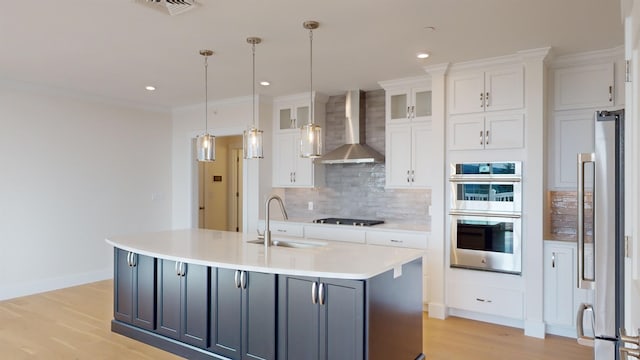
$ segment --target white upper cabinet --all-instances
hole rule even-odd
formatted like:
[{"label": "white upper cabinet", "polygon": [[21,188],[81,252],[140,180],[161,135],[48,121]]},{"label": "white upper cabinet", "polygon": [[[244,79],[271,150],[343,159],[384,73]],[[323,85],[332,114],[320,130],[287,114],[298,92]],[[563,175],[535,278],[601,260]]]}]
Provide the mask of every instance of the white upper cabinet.
[{"label": "white upper cabinet", "polygon": [[[274,154],[272,177],[273,187],[315,187],[320,185],[323,179],[323,165],[317,164],[312,159],[300,157],[300,137],[299,128],[310,121],[310,100],[309,93],[279,97],[274,99],[273,150]],[[325,114],[325,107],[328,97],[317,93],[313,93],[313,101],[314,123],[324,126]]]},{"label": "white upper cabinet", "polygon": [[431,90],[429,77],[421,76],[422,77],[409,78],[380,82],[380,84],[385,90],[386,97],[385,158],[386,188],[425,188],[430,186],[429,170],[434,162],[430,148],[432,143],[431,114]]},{"label": "white upper cabinet", "polygon": [[515,149],[524,147],[524,115],[521,113],[502,113],[498,114],[482,114],[451,116],[448,121],[448,140],[449,150],[471,150],[494,149]]},{"label": "white upper cabinet", "polygon": [[387,105],[386,109],[388,121],[392,122],[409,121],[428,121],[431,116],[431,90],[427,87],[417,87],[415,88],[409,87],[407,88],[390,90],[386,92],[386,101]]},{"label": "white upper cabinet", "polygon": [[554,70],[554,110],[562,110],[614,106],[615,97],[614,74],[614,62],[606,62],[608,63],[594,64],[558,68]]},{"label": "white upper cabinet", "polygon": [[491,70],[459,73],[450,75],[448,81],[447,102],[449,114],[461,114],[518,109],[524,108],[524,71],[521,65],[507,66]]},{"label": "white upper cabinet", "polygon": [[386,188],[427,188],[430,184],[429,172],[432,164],[429,147],[431,143],[432,132],[430,123],[408,125],[406,124],[389,124],[386,128],[386,142],[388,150],[386,158]]},{"label": "white upper cabinet", "polygon": [[280,104],[276,110],[276,118],[279,125],[279,130],[293,129],[298,128],[308,123],[310,119],[309,116],[310,112],[309,107],[309,102],[304,103],[291,104]]}]

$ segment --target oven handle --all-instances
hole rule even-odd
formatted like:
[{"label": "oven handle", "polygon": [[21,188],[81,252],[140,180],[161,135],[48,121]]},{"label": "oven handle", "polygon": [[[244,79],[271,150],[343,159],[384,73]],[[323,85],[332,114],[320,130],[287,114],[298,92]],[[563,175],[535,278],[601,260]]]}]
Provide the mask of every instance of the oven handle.
[{"label": "oven handle", "polygon": [[482,176],[454,175],[450,175],[449,181],[454,183],[461,182],[478,182],[487,183],[492,182],[490,183],[505,182],[521,182],[521,178],[516,176],[512,177],[500,177],[496,176],[488,177]]},{"label": "oven handle", "polygon": [[517,219],[521,218],[521,214],[517,213],[494,213],[480,212],[464,211],[450,210],[449,215],[458,216],[471,216],[492,217],[513,218]]}]

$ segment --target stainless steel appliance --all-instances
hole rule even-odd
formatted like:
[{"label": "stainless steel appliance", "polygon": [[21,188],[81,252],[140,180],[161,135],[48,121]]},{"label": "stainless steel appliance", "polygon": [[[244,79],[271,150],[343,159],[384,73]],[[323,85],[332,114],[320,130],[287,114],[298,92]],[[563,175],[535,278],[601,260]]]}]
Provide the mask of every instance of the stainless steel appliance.
[{"label": "stainless steel appliance", "polygon": [[362,219],[340,218],[324,218],[318,219],[313,220],[313,223],[326,224],[349,225],[358,226],[371,226],[381,224],[385,222],[382,220],[368,220]]},{"label": "stainless steel appliance", "polygon": [[[578,288],[593,290],[593,304],[582,304],[578,310],[577,326],[578,330],[578,343],[594,347],[594,360],[620,359],[620,338],[617,329],[624,329],[624,135],[624,109],[613,111],[598,111],[595,115],[595,152],[578,154]],[[585,200],[591,194],[593,199],[593,238],[588,238],[586,229],[590,228],[587,218],[589,206]],[[584,323],[593,325],[593,336],[585,336]],[[592,167],[593,179],[585,179],[588,167]],[[590,183],[594,184],[592,190],[585,186]]]},{"label": "stainless steel appliance", "polygon": [[450,177],[451,193],[450,211],[451,231],[451,247],[450,266],[454,267],[520,274],[522,253],[521,215],[522,203],[521,187],[522,163],[517,161],[508,162],[466,163],[452,164]]}]

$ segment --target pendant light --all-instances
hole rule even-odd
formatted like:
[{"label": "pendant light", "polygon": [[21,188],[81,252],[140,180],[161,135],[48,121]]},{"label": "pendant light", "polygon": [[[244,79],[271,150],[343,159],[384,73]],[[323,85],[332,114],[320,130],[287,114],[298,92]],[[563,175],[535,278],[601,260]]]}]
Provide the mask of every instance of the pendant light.
[{"label": "pendant light", "polygon": [[320,126],[313,123],[314,118],[313,83],[313,30],[319,28],[319,23],[316,21],[306,21],[302,24],[304,28],[309,30],[310,48],[310,104],[309,108],[310,112],[309,122],[301,127],[300,140],[300,153],[302,158],[317,158],[322,156],[322,130]]},{"label": "pendant light", "polygon": [[205,80],[205,133],[196,137],[197,160],[203,162],[208,162],[215,161],[215,136],[208,133],[208,62],[208,57],[213,55],[213,51],[204,49],[199,52],[204,58]]},{"label": "pendant light", "polygon": [[253,88],[252,107],[253,121],[249,129],[244,131],[243,136],[243,151],[244,159],[259,159],[263,158],[263,131],[258,129],[256,125],[256,104],[255,83],[256,85],[255,76],[255,46],[261,42],[261,38],[255,37],[247,37],[247,42],[252,45],[252,51],[253,73],[252,82]]}]

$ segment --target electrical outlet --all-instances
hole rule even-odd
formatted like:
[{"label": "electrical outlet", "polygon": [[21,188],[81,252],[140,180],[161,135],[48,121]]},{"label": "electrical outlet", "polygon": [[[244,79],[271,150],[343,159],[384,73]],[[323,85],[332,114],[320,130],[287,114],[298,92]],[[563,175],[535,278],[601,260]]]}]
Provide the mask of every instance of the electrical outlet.
[{"label": "electrical outlet", "polygon": [[308,210],[311,211],[314,209],[314,205],[313,201],[309,201],[308,204]]}]

